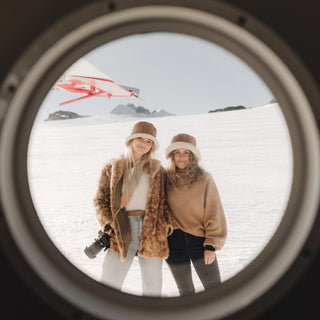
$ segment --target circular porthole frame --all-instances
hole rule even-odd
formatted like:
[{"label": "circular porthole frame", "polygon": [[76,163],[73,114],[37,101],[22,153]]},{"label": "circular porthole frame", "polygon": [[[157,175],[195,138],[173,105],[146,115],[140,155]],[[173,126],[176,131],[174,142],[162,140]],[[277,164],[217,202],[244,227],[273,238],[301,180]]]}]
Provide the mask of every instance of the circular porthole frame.
[{"label": "circular porthole frame", "polygon": [[[216,2],[203,0],[191,3],[180,0],[173,5],[164,4],[160,1],[141,1],[138,7],[123,1],[119,7],[98,2],[77,11],[62,20],[41,35],[18,60],[1,87],[0,106],[3,113],[0,152],[1,202],[10,231],[16,242],[17,248],[37,275],[56,293],[71,304],[93,316],[102,319],[212,319],[221,319],[242,310],[267,292],[288,270],[302,249],[315,221],[319,204],[320,186],[320,168],[319,133],[314,113],[319,103],[318,91],[309,73],[287,45],[265,26],[246,13],[228,5]],[[156,298],[135,296],[116,291],[89,278],[73,266],[56,248],[43,229],[33,205],[29,189],[26,163],[29,137],[35,116],[45,96],[60,74],[82,55],[102,44],[132,34],[158,31],[183,33],[199,37],[219,45],[240,57],[265,81],[277,99],[287,122],[292,144],[294,164],[293,182],[289,202],[280,225],[268,244],[255,260],[237,275],[223,283],[220,288],[181,298]]]}]

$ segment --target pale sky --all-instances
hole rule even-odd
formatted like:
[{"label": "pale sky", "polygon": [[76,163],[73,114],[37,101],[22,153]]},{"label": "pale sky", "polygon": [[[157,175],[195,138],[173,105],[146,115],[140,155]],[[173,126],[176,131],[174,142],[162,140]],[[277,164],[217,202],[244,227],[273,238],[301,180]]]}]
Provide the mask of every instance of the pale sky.
[{"label": "pale sky", "polygon": [[164,109],[177,115],[206,113],[210,110],[233,105],[243,105],[250,108],[266,104],[274,97],[269,89],[257,74],[240,59],[233,54],[219,46],[204,40],[190,36],[172,33],[149,33],[130,36],[115,40],[97,48],[88,53],[85,58],[93,64],[119,84],[139,88],[141,100],[134,98],[92,98],[61,107],[57,106],[59,102],[75,98],[78,94],[66,94],[60,91],[51,90],[46,101],[51,105],[44,107],[51,112],[64,108],[68,110],[82,114],[103,114],[108,113],[118,104],[134,103],[136,106],[141,105],[152,111],[156,109]]}]

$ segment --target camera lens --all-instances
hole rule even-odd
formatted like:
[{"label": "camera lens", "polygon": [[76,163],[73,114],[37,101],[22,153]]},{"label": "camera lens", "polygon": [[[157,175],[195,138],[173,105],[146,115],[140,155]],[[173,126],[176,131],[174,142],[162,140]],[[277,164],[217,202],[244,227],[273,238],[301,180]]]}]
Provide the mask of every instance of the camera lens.
[{"label": "camera lens", "polygon": [[101,239],[98,239],[88,247],[86,247],[84,251],[85,253],[90,259],[94,259],[96,256],[102,249],[104,247],[100,240]]}]

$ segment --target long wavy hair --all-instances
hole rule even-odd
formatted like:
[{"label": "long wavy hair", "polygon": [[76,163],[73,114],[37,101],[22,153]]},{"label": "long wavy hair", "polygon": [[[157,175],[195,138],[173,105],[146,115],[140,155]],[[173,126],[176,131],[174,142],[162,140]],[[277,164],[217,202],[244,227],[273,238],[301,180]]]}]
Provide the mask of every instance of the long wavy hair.
[{"label": "long wavy hair", "polygon": [[[186,169],[185,170],[186,177],[185,184],[190,187],[194,182],[198,181],[199,178],[203,175],[205,171],[199,165],[197,159],[191,151],[190,154],[190,162]],[[174,149],[169,155],[169,164],[167,172],[167,184],[168,188],[172,188],[177,183],[179,176],[179,168],[177,168],[174,162]]]},{"label": "long wavy hair", "polygon": [[[128,143],[124,156],[125,164],[123,180],[123,185],[125,189],[127,185],[128,187],[128,182],[130,177],[132,168],[136,169],[136,161],[134,160],[133,153],[133,139],[128,142]],[[150,150],[140,158],[142,171],[146,173],[150,173],[150,162],[154,157],[155,148],[155,145],[152,141],[152,146]]]}]

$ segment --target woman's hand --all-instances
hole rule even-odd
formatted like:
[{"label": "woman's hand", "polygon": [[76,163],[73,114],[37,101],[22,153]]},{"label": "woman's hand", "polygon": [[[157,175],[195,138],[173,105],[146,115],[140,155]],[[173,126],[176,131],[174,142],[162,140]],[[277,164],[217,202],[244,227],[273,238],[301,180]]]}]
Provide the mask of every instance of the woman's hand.
[{"label": "woman's hand", "polygon": [[205,265],[207,265],[212,264],[215,260],[215,251],[204,250],[204,259]]}]

